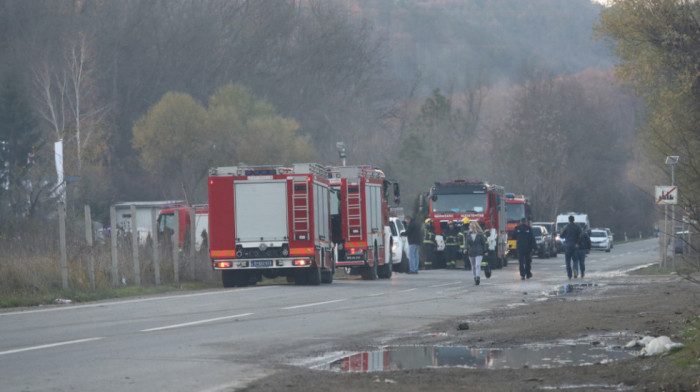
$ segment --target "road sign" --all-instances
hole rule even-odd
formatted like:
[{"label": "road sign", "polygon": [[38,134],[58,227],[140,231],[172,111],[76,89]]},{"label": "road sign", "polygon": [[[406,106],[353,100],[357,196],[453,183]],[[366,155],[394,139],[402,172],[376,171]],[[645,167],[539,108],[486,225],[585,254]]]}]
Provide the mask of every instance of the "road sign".
[{"label": "road sign", "polygon": [[678,196],[678,186],[655,186],[655,197],[656,203],[661,205],[666,204],[677,204]]}]

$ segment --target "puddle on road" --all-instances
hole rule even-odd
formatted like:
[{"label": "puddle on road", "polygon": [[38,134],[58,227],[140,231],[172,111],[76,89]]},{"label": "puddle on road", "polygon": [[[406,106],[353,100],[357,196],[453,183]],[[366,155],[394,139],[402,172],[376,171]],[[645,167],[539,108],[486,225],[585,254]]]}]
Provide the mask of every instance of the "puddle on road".
[{"label": "puddle on road", "polygon": [[353,353],[334,360],[313,366],[314,369],[327,370],[339,372],[377,372],[395,370],[404,370],[434,367],[461,367],[477,369],[536,368],[552,368],[564,366],[580,366],[636,358],[638,351],[623,348],[619,345],[607,346],[598,341],[591,343],[583,343],[544,345],[535,345],[504,349],[493,349],[441,346],[391,346],[375,351]]},{"label": "puddle on road", "polygon": [[553,290],[547,294],[551,296],[566,295],[564,294],[578,293],[582,292],[586,289],[593,287],[597,287],[600,285],[596,283],[574,283],[570,284],[567,284],[557,287]]}]

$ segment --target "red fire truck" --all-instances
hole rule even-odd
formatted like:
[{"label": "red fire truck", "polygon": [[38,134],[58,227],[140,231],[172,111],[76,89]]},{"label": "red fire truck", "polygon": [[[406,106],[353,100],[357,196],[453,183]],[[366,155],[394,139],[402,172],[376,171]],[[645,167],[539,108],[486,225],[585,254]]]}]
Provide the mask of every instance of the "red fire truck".
[{"label": "red fire truck", "polygon": [[[427,195],[428,205],[428,216],[433,222],[436,236],[442,236],[450,221],[455,221],[459,224],[465,216],[471,221],[478,221],[484,229],[489,249],[488,261],[491,268],[500,268],[507,265],[506,253],[507,249],[505,197],[504,187],[486,183],[480,180],[447,180],[436,182]],[[444,259],[444,250],[438,250],[436,257]]]},{"label": "red fire truck", "polygon": [[284,276],[298,284],[318,285],[332,282],[335,269],[331,256],[330,225],[330,204],[331,194],[326,167],[314,163],[296,164],[291,167],[269,166],[243,166],[211,168],[208,181],[209,201],[210,256],[213,269],[222,271],[223,287],[242,286],[256,283],[264,277],[269,278]]},{"label": "red fire truck", "polygon": [[[195,248],[199,252],[202,246],[208,247],[208,205],[197,205],[190,207],[183,204],[168,206],[159,211],[157,219],[157,230],[159,242],[162,245],[166,231],[170,236],[177,230],[178,247],[180,251],[186,254],[190,251],[190,245],[194,238]],[[190,212],[193,208],[195,212],[195,225],[192,224]],[[178,221],[176,226],[175,221],[176,210],[178,217]],[[172,243],[173,238],[167,242]],[[194,227],[194,233],[191,232]]]},{"label": "red fire truck", "polygon": [[518,226],[523,218],[530,220],[531,218],[530,204],[528,199],[522,195],[516,195],[512,193],[506,193],[506,200],[507,229],[508,235],[508,254],[513,256],[517,255],[516,242],[514,238],[514,230],[516,226]]},{"label": "red fire truck", "polygon": [[335,249],[335,266],[350,268],[351,273],[359,273],[364,280],[388,279],[392,276],[391,233],[389,225],[389,198],[393,195],[393,202],[399,204],[399,184],[386,179],[385,175],[380,169],[368,166],[344,167],[329,167],[330,184],[338,193],[337,199],[332,199],[332,204],[337,203],[332,219],[332,236]]}]

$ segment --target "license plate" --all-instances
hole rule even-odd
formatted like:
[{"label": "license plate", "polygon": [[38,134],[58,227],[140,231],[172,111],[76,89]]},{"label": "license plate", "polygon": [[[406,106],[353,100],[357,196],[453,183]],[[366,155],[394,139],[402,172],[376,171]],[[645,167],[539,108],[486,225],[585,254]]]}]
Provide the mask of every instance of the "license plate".
[{"label": "license plate", "polygon": [[255,261],[251,261],[251,266],[254,267],[270,267],[273,265],[273,261],[271,260],[253,260]]}]

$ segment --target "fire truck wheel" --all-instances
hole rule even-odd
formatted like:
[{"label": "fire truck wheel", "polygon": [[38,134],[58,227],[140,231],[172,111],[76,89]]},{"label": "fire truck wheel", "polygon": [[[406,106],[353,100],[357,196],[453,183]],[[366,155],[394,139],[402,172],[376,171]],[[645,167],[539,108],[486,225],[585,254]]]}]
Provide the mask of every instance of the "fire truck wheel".
[{"label": "fire truck wheel", "polygon": [[238,287],[247,287],[249,284],[249,277],[247,271],[233,271],[234,273],[234,277],[235,285]]},{"label": "fire truck wheel", "polygon": [[234,276],[235,271],[222,271],[222,283],[225,288],[235,287],[235,283]]},{"label": "fire truck wheel", "polygon": [[385,264],[379,267],[378,270],[378,274],[379,278],[384,279],[390,279],[392,275],[392,263],[385,263]]},{"label": "fire truck wheel", "polygon": [[321,269],[316,266],[312,266],[306,270],[308,279],[307,280],[309,285],[311,285],[316,286],[321,284]]},{"label": "fire truck wheel", "polygon": [[[378,277],[377,271],[378,269],[377,263],[378,257],[376,250],[376,245],[375,248],[373,266],[366,266],[361,268],[361,276],[363,280],[376,280]],[[365,264],[367,264],[367,260],[365,260]]]},{"label": "fire truck wheel", "polygon": [[334,275],[335,271],[335,267],[336,266],[332,265],[331,268],[323,269],[321,273],[322,273],[322,283],[329,284],[333,282]]},{"label": "fire truck wheel", "polygon": [[308,284],[309,276],[306,269],[296,269],[294,272],[294,280],[296,285],[304,285]]}]

